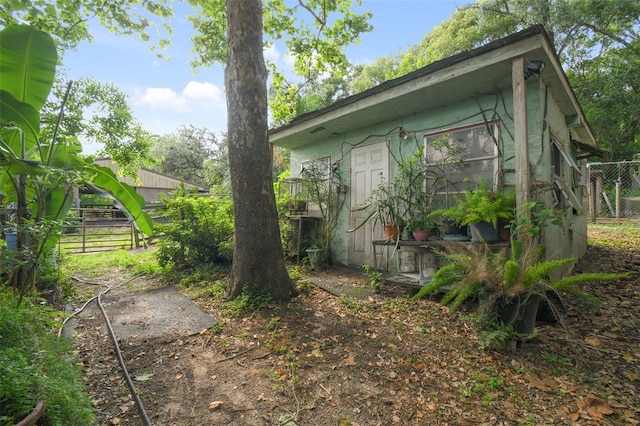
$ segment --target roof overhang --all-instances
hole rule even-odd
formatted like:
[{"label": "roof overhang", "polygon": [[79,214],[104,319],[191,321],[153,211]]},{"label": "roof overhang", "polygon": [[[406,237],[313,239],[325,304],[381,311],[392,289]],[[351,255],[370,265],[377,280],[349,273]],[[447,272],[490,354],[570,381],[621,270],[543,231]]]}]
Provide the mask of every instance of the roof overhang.
[{"label": "roof overhang", "polygon": [[541,58],[547,66],[541,76],[565,116],[571,118],[568,124],[574,137],[586,146],[596,146],[594,137],[548,37],[541,26],[535,26],[468,52],[464,52],[436,62],[399,78],[392,80],[353,96],[341,100],[325,108],[296,117],[289,124],[270,130],[270,143],[287,148],[294,148],[340,136],[350,132],[374,126],[380,123],[403,118],[427,110],[433,110],[471,98],[494,94],[502,90],[512,90],[512,59],[523,56],[528,61]]}]

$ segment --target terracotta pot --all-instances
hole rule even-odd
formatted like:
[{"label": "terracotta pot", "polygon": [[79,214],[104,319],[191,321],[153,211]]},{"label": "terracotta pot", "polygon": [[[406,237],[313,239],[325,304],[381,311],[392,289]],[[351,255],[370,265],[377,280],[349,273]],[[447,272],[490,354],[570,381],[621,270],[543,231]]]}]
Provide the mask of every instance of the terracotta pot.
[{"label": "terracotta pot", "polygon": [[428,240],[430,235],[430,231],[428,230],[421,230],[417,231],[412,231],[413,236],[416,241],[426,241]]},{"label": "terracotta pot", "polygon": [[400,232],[403,228],[403,226],[401,225],[387,224],[385,226],[385,231],[386,241],[397,241]]}]

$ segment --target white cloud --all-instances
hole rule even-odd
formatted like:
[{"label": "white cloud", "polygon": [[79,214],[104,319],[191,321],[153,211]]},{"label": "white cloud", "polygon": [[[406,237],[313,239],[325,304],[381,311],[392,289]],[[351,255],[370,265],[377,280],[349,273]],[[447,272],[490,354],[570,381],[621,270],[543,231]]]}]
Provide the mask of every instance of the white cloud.
[{"label": "white cloud", "polygon": [[190,81],[185,87],[182,92],[183,97],[188,100],[200,100],[204,102],[208,101],[217,104],[223,99],[222,92],[217,86],[207,82],[203,83],[194,81]]},{"label": "white cloud", "polygon": [[292,69],[294,68],[296,58],[295,55],[294,55],[289,52],[286,53],[284,60],[284,64],[288,67]]},{"label": "white cloud", "polygon": [[149,106],[152,110],[163,109],[173,109],[179,112],[186,112],[186,104],[185,99],[181,99],[179,95],[170,88],[147,88],[141,93],[136,93],[134,99],[134,103]]},{"label": "white cloud", "polygon": [[155,134],[166,134],[175,132],[178,128],[184,125],[191,125],[208,129],[217,133],[225,131],[226,127],[226,100],[220,86],[207,82],[192,81],[187,82],[180,91],[167,87],[151,87],[134,89],[131,96],[134,115],[145,129]]},{"label": "white cloud", "polygon": [[265,60],[269,60],[275,63],[277,63],[280,57],[280,53],[274,43],[262,51],[264,55]]},{"label": "white cloud", "polygon": [[290,73],[293,69],[295,62],[295,56],[288,51],[284,45],[280,45],[280,47],[285,47],[286,52],[284,54],[277,48],[278,44],[275,43],[263,50],[264,57],[266,61],[270,61],[277,65],[280,70],[286,73]]},{"label": "white cloud", "polygon": [[213,84],[206,82],[189,81],[179,94],[171,88],[147,88],[143,90],[137,90],[133,97],[133,103],[137,105],[149,107],[152,110],[170,110],[176,113],[183,113],[190,112],[201,109],[215,109],[224,108],[224,98],[221,89]]}]

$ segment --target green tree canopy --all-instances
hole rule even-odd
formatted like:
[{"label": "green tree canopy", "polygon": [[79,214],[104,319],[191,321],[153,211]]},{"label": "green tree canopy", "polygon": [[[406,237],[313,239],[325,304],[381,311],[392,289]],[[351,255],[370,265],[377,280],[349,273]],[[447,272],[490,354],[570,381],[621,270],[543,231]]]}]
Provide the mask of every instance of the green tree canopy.
[{"label": "green tree canopy", "polygon": [[[208,186],[212,184],[208,179],[207,164],[211,164],[215,160],[222,164],[217,165],[214,174],[216,183],[221,183],[228,179],[221,175],[228,172],[228,162],[226,155],[226,148],[222,147],[215,134],[207,129],[190,126],[183,126],[174,133],[158,137],[151,149],[151,157],[157,162],[151,167],[155,170],[199,185]],[[216,158],[216,154],[223,149],[225,153],[221,158]]]},{"label": "green tree canopy", "polygon": [[6,26],[13,24],[26,24],[46,32],[55,39],[59,55],[69,49],[74,49],[82,40],[91,40],[88,24],[90,20],[95,19],[99,21],[102,26],[117,34],[128,35],[136,35],[145,40],[151,40],[154,33],[157,38],[157,45],[163,47],[168,43],[172,30],[168,22],[164,19],[173,16],[170,0],[141,1],[137,0],[128,1],[120,0],[111,0],[107,2],[100,0],[75,1],[69,0],[44,1],[40,0],[5,0],[0,5],[0,25]]},{"label": "green tree canopy", "polygon": [[[290,55],[294,58],[294,77],[289,77],[272,63],[268,64],[271,79],[270,104],[272,116],[277,121],[285,121],[300,112],[297,105],[303,97],[302,92],[311,82],[329,77],[340,78],[349,72],[349,63],[343,48],[348,45],[360,43],[360,33],[373,30],[368,21],[372,15],[368,12],[357,14],[351,10],[354,5],[360,5],[362,0],[337,0],[333,1],[315,0],[298,1],[291,5],[284,0],[263,1],[263,20],[265,49],[280,40],[284,41]],[[196,67],[209,65],[215,62],[226,63],[226,13],[225,0],[190,0],[190,4],[198,7],[198,12],[190,17],[196,30],[196,35],[193,39],[196,57],[192,63]]]},{"label": "green tree canopy", "polygon": [[[149,1],[129,1],[119,0],[106,2],[93,0],[79,2],[64,0],[45,2],[34,0],[8,0],[0,3],[0,28],[17,23],[28,25],[51,35],[55,41],[60,63],[64,61],[64,52],[75,48],[82,40],[91,40],[89,21],[95,20],[114,33],[124,35],[138,35],[142,40],[151,41],[151,48],[167,46],[171,32],[171,27],[166,19],[172,16],[171,2],[163,0]],[[148,158],[151,136],[134,118],[125,94],[112,84],[96,81],[87,76],[75,82],[67,100],[65,115],[58,129],[58,133],[71,140],[80,138],[87,141],[101,144],[102,148],[100,153],[108,156],[119,165],[123,174],[133,177]],[[50,136],[57,123],[57,113],[62,102],[67,82],[62,68],[58,66],[54,88],[42,112],[43,136]]]},{"label": "green tree canopy", "polygon": [[640,55],[639,31],[640,27],[640,3],[633,0],[478,0],[477,2],[460,8],[446,21],[437,26],[417,45],[398,55],[391,55],[371,65],[356,69],[349,86],[353,94],[387,80],[401,76],[443,58],[477,47],[525,28],[539,24],[544,26],[552,41],[600,145],[608,149],[613,159],[630,159],[639,152],[640,134],[638,120],[640,109],[637,66]]},{"label": "green tree canopy", "polygon": [[47,137],[52,137],[53,130],[57,128],[58,133],[67,137],[89,141],[100,145],[99,155],[107,156],[120,166],[121,173],[134,178],[139,168],[147,162],[152,141],[152,135],[144,129],[135,118],[127,101],[127,96],[111,83],[102,83],[90,78],[83,78],[74,82],[73,87],[66,100],[65,113],[58,124],[58,113],[65,94],[66,83],[63,85],[62,76],[58,74],[51,95],[45,104],[42,113],[42,134]]}]

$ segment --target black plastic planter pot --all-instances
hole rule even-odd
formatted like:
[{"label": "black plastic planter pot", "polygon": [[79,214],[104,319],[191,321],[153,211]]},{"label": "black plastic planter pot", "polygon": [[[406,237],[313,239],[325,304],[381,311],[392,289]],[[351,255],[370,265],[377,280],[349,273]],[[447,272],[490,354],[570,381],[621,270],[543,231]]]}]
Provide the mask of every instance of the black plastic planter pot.
[{"label": "black plastic planter pot", "polygon": [[443,239],[449,241],[468,241],[470,238],[468,231],[468,226],[460,226],[456,225],[454,221],[446,221],[443,227]]},{"label": "black plastic planter pot", "polygon": [[515,332],[521,335],[529,335],[533,334],[535,327],[536,319],[541,297],[535,294],[524,296],[519,296],[509,300],[498,303],[498,314],[505,325],[512,327]]},{"label": "black plastic planter pot", "polygon": [[556,323],[566,318],[567,314],[567,309],[563,301],[558,293],[552,290],[548,290],[541,299],[536,320],[539,322]]},{"label": "black plastic planter pot", "polygon": [[469,223],[469,228],[472,242],[484,242],[488,243],[495,242],[499,240],[498,233],[498,229],[491,223],[487,222]]}]

